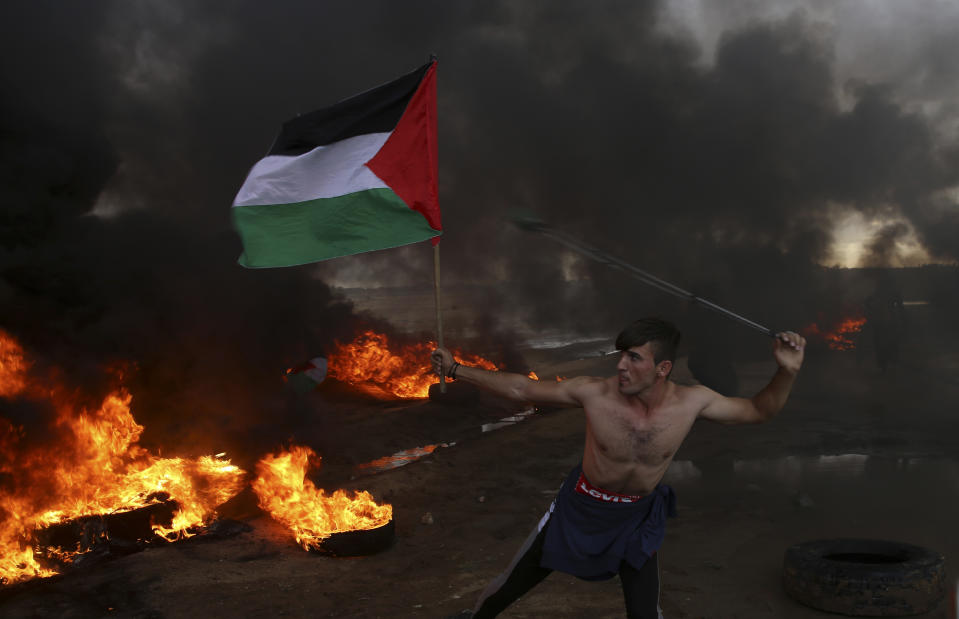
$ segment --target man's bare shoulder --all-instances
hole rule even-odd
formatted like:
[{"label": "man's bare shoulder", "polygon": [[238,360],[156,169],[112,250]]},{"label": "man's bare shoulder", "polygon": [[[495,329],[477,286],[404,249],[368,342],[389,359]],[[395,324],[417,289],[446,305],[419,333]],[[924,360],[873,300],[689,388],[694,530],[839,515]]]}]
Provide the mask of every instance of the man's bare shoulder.
[{"label": "man's bare shoulder", "polygon": [[574,407],[579,406],[586,406],[588,402],[604,397],[607,388],[604,379],[593,377],[581,376],[563,380],[558,382],[549,381],[529,380],[524,382],[523,390],[518,399],[523,399],[537,404]]},{"label": "man's bare shoulder", "polygon": [[606,378],[590,376],[578,376],[561,381],[569,388],[583,394],[598,395],[610,389],[615,381],[615,377]]},{"label": "man's bare shoulder", "polygon": [[712,400],[720,395],[711,389],[700,384],[684,385],[674,383],[675,387],[674,392],[678,405],[693,412],[697,413],[712,401]]},{"label": "man's bare shoulder", "polygon": [[588,402],[609,397],[615,378],[606,378],[591,376],[578,376],[561,381],[560,384],[565,392],[581,404],[585,406]]}]

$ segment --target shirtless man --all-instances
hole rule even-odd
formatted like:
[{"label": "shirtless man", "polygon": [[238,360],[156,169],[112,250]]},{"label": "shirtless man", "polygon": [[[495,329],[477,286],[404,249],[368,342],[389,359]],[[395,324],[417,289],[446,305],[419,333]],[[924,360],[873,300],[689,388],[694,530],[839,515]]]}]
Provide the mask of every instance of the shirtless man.
[{"label": "shirtless man", "polygon": [[557,568],[586,580],[604,580],[620,574],[628,617],[658,618],[659,577],[656,553],[664,538],[666,517],[675,514],[675,498],[671,488],[660,483],[674,455],[697,419],[702,418],[726,424],[757,423],[769,420],[783,407],[803,360],[805,339],[793,332],[777,333],[772,352],[780,367],[767,386],[751,398],[726,397],[702,385],[682,386],[669,380],[681,334],[670,322],[648,317],[631,324],[618,335],[615,346],[621,353],[616,376],[607,378],[579,377],[557,382],[532,380],[522,375],[482,370],[457,363],[446,349],[438,348],[431,355],[433,370],[515,400],[562,407],[583,407],[587,421],[582,463],[571,472],[554,501],[504,573],[487,586],[470,617],[494,617]]}]

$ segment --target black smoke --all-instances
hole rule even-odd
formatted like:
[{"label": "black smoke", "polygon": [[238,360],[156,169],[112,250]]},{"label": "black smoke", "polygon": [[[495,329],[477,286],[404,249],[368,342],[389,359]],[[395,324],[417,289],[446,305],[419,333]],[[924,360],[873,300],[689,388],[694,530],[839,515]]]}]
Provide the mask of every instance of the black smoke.
[{"label": "black smoke", "polygon": [[444,283],[496,283],[475,310],[475,327],[501,343],[518,322],[572,332],[614,331],[638,315],[652,312],[697,319],[686,307],[617,273],[567,256],[553,242],[512,229],[508,218],[522,209],[684,287],[713,289],[730,308],[775,327],[795,325],[819,311],[830,295],[817,264],[828,261],[834,223],[846,211],[892,214],[895,221],[869,246],[868,265],[889,265],[907,223],[934,260],[959,260],[959,222],[951,189],[959,183],[959,148],[921,113],[902,104],[896,83],[837,83],[834,37],[801,13],[723,33],[713,64],[704,64],[696,41],[660,29],[660,4],[628,2],[471,3],[370,1],[345,3],[234,1],[227,7],[191,2],[100,2],[71,6],[45,2],[4,2],[0,24],[2,98],[0,102],[0,326],[98,393],[93,367],[121,359],[129,362],[138,418],[183,446],[212,435],[236,442],[276,410],[284,369],[322,352],[365,319],[321,280],[357,268],[386,285],[430,284],[429,248],[418,246],[299,268],[247,271],[235,264],[240,247],[230,225],[229,206],[248,169],[265,152],[281,121],[393,78],[437,53]]}]

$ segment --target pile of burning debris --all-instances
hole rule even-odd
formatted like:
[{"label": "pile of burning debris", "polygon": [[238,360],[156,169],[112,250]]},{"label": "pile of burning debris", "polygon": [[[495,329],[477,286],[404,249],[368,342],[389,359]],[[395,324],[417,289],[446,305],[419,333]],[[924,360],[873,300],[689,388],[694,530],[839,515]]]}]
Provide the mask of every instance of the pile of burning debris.
[{"label": "pile of burning debris", "polygon": [[[862,330],[867,321],[861,312],[857,311],[837,320],[829,321],[821,318],[802,329],[802,335],[808,338],[815,338],[825,343],[830,350],[839,351],[853,350],[856,346],[855,340]],[[830,323],[830,326],[824,326]]]},{"label": "pile of burning debris", "polygon": [[[385,334],[367,330],[357,336],[349,343],[338,343],[329,360],[328,372],[330,377],[372,394],[401,399],[429,398],[429,387],[437,381],[427,361],[430,353],[436,346],[435,342],[393,345]],[[495,370],[503,368],[482,357],[454,349],[453,354],[465,364],[489,370]]]},{"label": "pile of burning debris", "polygon": [[[81,403],[75,392],[51,378],[38,379],[21,344],[0,329],[0,587],[50,576],[156,545],[202,536],[207,539],[231,536],[251,529],[244,523],[218,518],[217,510],[246,489],[251,489],[261,510],[290,529],[298,544],[307,551],[338,555],[370,554],[387,548],[394,539],[392,506],[377,503],[368,492],[326,491],[316,487],[307,475],[321,460],[309,447],[296,446],[262,457],[255,466],[255,477],[234,464],[222,453],[193,458],[156,456],[138,443],[144,430],[131,413],[132,396],[122,385],[122,375],[117,372],[117,387],[95,406]],[[385,335],[366,330],[347,343],[340,343],[329,355],[326,374],[335,380],[368,395],[390,400],[427,399],[434,380],[427,358],[434,344],[393,345]],[[4,410],[5,402],[31,402],[54,412],[55,441],[38,441],[24,425],[8,420]],[[398,453],[357,467],[357,477],[384,471],[427,455],[444,443]],[[454,351],[457,357],[468,364],[492,370],[502,369],[485,358]],[[509,417],[496,427],[521,419]]]},{"label": "pile of burning debris", "polygon": [[[0,586],[49,576],[108,557],[133,553],[152,544],[173,542],[199,535],[227,536],[245,530],[246,524],[217,519],[216,509],[251,484],[262,510],[289,527],[304,549],[342,554],[363,553],[381,549],[392,540],[392,507],[376,503],[368,493],[324,492],[307,479],[309,464],[319,462],[313,451],[301,446],[263,457],[256,466],[258,476],[250,483],[248,474],[221,454],[191,458],[155,456],[138,443],[143,430],[131,413],[132,396],[120,386],[104,398],[98,407],[81,406],[71,390],[34,379],[29,371],[31,364],[17,340],[0,330],[0,401],[36,401],[55,410],[56,445],[32,446],[28,429],[0,415]],[[375,546],[342,544],[343,533],[381,530]]]}]

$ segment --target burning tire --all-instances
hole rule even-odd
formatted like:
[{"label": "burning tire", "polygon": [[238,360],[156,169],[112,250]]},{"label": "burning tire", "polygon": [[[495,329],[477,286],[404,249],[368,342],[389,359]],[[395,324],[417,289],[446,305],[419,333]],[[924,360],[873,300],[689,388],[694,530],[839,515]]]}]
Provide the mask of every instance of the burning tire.
[{"label": "burning tire", "polygon": [[395,540],[395,531],[393,519],[386,524],[373,529],[349,531],[332,534],[322,542],[320,548],[312,551],[322,554],[338,556],[362,556],[375,554],[389,548]]},{"label": "burning tire", "polygon": [[940,554],[918,546],[889,541],[861,539],[813,540],[792,546],[784,554],[783,582],[786,592],[800,603],[820,610],[854,616],[904,616],[925,613],[933,609],[944,596],[945,586],[944,558]]}]

